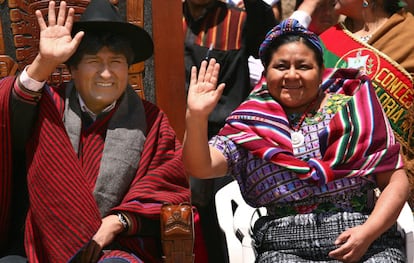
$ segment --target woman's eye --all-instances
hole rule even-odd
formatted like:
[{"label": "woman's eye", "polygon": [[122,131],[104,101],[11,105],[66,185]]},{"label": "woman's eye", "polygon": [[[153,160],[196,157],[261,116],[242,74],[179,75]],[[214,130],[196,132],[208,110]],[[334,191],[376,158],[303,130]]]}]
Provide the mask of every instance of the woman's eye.
[{"label": "woman's eye", "polygon": [[282,64],[278,65],[276,65],[275,68],[279,70],[286,70],[287,68],[287,66]]},{"label": "woman's eye", "polygon": [[306,70],[311,68],[311,66],[307,64],[301,64],[299,67],[299,69]]}]

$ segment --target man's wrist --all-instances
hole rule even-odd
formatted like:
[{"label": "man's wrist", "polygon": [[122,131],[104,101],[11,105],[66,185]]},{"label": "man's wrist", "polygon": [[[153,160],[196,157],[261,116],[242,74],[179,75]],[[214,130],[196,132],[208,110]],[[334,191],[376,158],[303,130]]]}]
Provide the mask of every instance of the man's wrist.
[{"label": "man's wrist", "polygon": [[30,77],[27,72],[27,66],[22,72],[19,77],[20,83],[21,85],[22,83],[23,87],[31,91],[38,92],[41,90],[45,83],[45,81],[41,82],[38,81]]},{"label": "man's wrist", "polygon": [[117,214],[119,222],[121,223],[123,227],[123,231],[121,232],[128,232],[129,226],[129,224],[127,218],[123,213],[119,212]]}]

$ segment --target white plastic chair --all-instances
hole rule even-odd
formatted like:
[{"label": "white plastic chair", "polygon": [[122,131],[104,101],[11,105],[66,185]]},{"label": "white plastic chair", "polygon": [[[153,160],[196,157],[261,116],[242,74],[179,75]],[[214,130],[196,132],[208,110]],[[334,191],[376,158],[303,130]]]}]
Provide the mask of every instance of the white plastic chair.
[{"label": "white plastic chair", "polygon": [[413,213],[408,203],[406,203],[403,208],[397,220],[397,223],[399,228],[401,232],[405,234],[406,253],[407,259],[406,263],[414,263],[414,220]]},{"label": "white plastic chair", "polygon": [[[250,230],[253,223],[258,217],[261,211],[265,212],[265,209],[261,210],[249,206],[244,200],[241,194],[237,181],[233,181],[220,189],[215,195],[216,209],[219,225],[225,235],[228,254],[229,259],[229,263],[254,263],[256,255],[252,245],[251,231]],[[254,215],[258,215],[255,218]]]},{"label": "white plastic chair", "polygon": [[[237,182],[233,181],[222,188],[215,195],[216,208],[219,225],[225,234],[228,254],[229,259],[229,263],[254,263],[256,255],[252,242],[251,233],[251,228],[259,217],[266,214],[265,208],[254,208],[248,205],[244,200],[242,196]],[[407,202],[401,212],[397,221],[399,229],[405,236],[406,243],[407,263],[414,263],[414,220],[412,211]]]}]

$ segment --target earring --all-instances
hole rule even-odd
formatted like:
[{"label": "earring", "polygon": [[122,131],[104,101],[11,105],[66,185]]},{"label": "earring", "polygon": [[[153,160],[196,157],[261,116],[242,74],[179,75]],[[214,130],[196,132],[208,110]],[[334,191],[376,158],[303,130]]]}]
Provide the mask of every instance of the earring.
[{"label": "earring", "polygon": [[363,8],[365,8],[369,6],[369,2],[366,0],[364,0],[362,4]]}]

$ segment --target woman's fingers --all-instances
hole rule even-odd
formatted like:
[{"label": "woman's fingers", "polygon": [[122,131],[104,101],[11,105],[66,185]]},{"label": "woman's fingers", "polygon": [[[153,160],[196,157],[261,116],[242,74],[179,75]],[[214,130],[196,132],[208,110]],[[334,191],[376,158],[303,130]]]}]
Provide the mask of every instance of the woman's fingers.
[{"label": "woman's fingers", "polygon": [[200,66],[199,72],[198,74],[197,83],[201,83],[205,81],[206,70],[208,63],[207,61],[203,60]]},{"label": "woman's fingers", "polygon": [[197,69],[194,65],[191,69],[190,82],[190,88],[195,88],[196,86],[198,91],[211,90],[213,87],[215,90],[218,80],[218,76],[220,68],[219,62],[218,64],[215,59],[211,59],[210,61],[202,61],[198,74],[197,73]]}]

